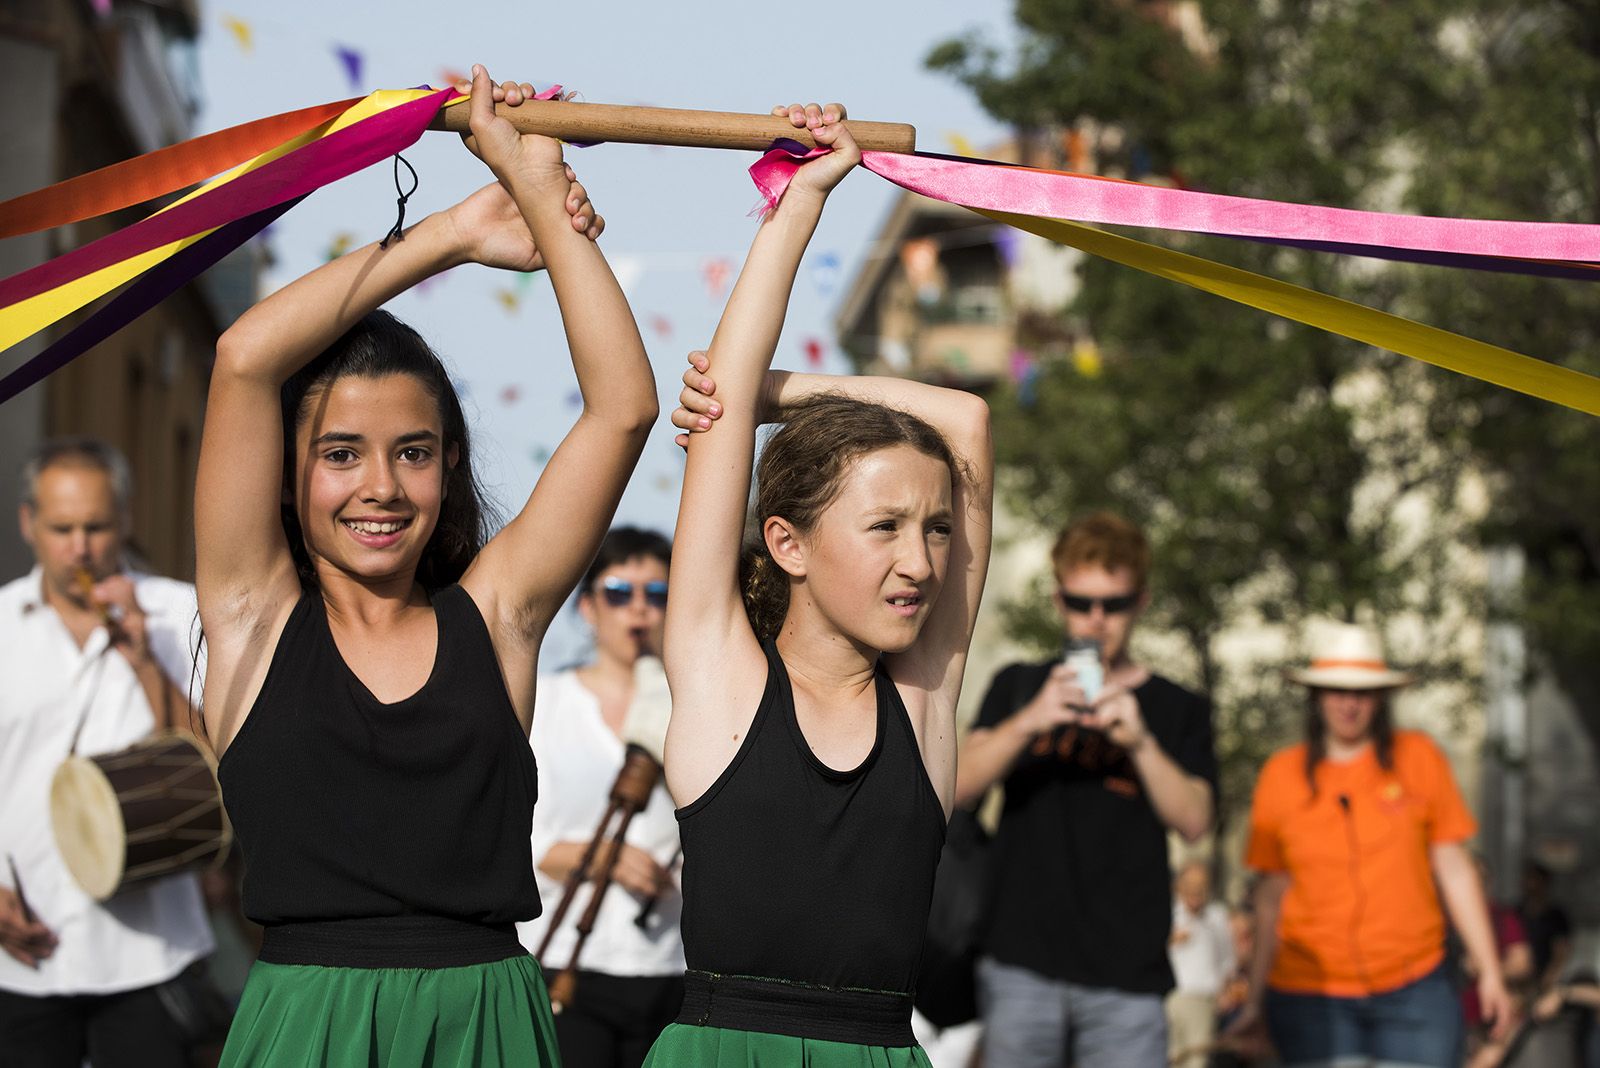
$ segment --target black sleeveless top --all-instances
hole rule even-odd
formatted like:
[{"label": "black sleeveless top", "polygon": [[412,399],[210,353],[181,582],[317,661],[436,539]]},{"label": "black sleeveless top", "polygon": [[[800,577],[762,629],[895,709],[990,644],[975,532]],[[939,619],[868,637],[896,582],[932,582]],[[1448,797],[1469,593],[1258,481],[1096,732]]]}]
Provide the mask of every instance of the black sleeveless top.
[{"label": "black sleeveless top", "polygon": [[678,812],[684,859],[682,931],[687,965],[693,971],[786,980],[819,986],[909,993],[914,986],[945,827],[944,811],[929,780],[904,703],[880,662],[876,672],[877,721],[875,746],[859,767],[849,771],[832,770],[814,755],[797,722],[789,679],[774,644],[766,642],[769,676],[758,711],[734,760],[702,797]]},{"label": "black sleeveless top", "polygon": [[320,593],[304,594],[285,625],[258,699],[218,766],[225,804],[247,864],[242,906],[247,917],[265,926],[367,918],[427,916],[497,926],[537,917],[541,908],[533,873],[530,833],[538,780],[532,754],[514,713],[485,623],[470,595],[457,585],[433,594],[438,636],[433,673],[417,693],[394,704],[381,703],[346,665],[333,639]]}]

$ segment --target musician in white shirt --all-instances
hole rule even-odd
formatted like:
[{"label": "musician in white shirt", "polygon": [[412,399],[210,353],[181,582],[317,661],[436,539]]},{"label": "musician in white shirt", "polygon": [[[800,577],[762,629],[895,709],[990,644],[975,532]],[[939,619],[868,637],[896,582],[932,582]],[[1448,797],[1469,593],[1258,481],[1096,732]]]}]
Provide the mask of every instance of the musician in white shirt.
[{"label": "musician in white shirt", "polygon": [[31,573],[0,587],[0,951],[0,1046],[6,1063],[68,1068],[187,1064],[183,1038],[155,990],[214,948],[197,880],[190,874],[152,881],[97,904],[76,884],[58,850],[51,829],[49,797],[53,773],[72,752],[87,756],[121,749],[158,728],[188,725],[195,608],[193,586],[128,570],[124,552],[130,517],[128,463],[116,449],[90,438],[47,442],[24,467],[20,528],[36,559]]},{"label": "musician in white shirt", "polygon": [[[607,807],[609,793],[624,762],[629,708],[634,696],[634,665],[641,655],[660,655],[671,543],[655,533],[622,526],[609,532],[579,590],[578,609],[595,634],[595,659],[588,665],[539,678],[530,740],[539,769],[541,792],[532,831],[533,857],[544,912],[537,920],[518,925],[521,942],[536,953],[561,899],[564,882],[579,863]],[[645,808],[633,817],[593,930],[582,948],[575,998],[554,1020],[565,1068],[637,1068],[661,1029],[676,1017],[682,999],[684,962],[679,923],[682,901],[672,866],[679,846],[673,804],[659,782]],[[540,963],[552,980],[568,965],[576,939],[575,925],[590,901],[593,885],[583,885]]]},{"label": "musician in white shirt", "polygon": [[1168,1018],[1171,1064],[1183,1068],[1204,1068],[1216,1030],[1217,997],[1235,965],[1232,932],[1226,907],[1210,898],[1210,875],[1204,862],[1192,860],[1180,868],[1174,880],[1173,924],[1169,940],[1169,956],[1175,979],[1175,989],[1168,994],[1165,1006]]}]

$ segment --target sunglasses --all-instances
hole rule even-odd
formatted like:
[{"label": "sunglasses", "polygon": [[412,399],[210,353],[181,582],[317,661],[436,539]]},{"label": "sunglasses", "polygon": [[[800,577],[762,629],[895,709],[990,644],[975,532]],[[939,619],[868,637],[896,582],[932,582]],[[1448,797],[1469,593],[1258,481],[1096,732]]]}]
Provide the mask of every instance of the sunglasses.
[{"label": "sunglasses", "polygon": [[1120,614],[1130,610],[1136,606],[1141,596],[1140,592],[1108,597],[1092,597],[1069,594],[1064,588],[1058,590],[1058,595],[1068,611],[1087,615],[1098,605],[1108,615]]},{"label": "sunglasses", "polygon": [[[611,576],[602,581],[599,591],[606,604],[612,607],[624,607],[632,603],[636,587],[634,583]],[[642,590],[646,604],[656,608],[665,608],[667,603],[668,585],[667,581],[651,581],[643,584]]]}]

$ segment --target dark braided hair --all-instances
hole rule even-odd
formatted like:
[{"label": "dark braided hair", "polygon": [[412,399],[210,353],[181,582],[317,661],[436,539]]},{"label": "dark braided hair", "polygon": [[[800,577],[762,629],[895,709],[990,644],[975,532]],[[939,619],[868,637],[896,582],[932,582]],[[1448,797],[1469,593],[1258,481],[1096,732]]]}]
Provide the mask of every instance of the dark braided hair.
[{"label": "dark braided hair", "polygon": [[776,637],[789,608],[789,577],[772,559],[759,529],[767,517],[782,517],[803,532],[813,528],[823,512],[839,494],[851,464],[866,453],[904,444],[946,464],[953,481],[964,476],[960,464],[943,435],[923,419],[890,406],[824,393],[788,410],[784,425],[769,439],[756,468],[755,529],[741,555],[741,585],[746,612],[758,637],[765,639]]},{"label": "dark braided hair", "polygon": [[499,518],[488,503],[474,472],[468,430],[460,401],[441,360],[415,330],[384,310],[376,310],[363,317],[333,344],[287,380],[281,390],[284,443],[285,504],[281,508],[283,528],[304,590],[316,589],[316,578],[295,505],[294,481],[297,472],[296,431],[309,416],[311,405],[339,379],[348,376],[378,378],[402,374],[414,377],[438,405],[443,429],[443,450],[447,456],[454,449],[457,461],[445,473],[445,493],[437,523],[419,561],[415,578],[430,593],[457,582],[488,539],[489,529]]}]

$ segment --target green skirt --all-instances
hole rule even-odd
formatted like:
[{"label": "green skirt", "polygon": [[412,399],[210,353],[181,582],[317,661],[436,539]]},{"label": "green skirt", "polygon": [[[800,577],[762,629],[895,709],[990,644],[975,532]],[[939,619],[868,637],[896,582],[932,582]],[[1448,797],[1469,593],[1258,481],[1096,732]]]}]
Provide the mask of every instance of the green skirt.
[{"label": "green skirt", "polygon": [[330,967],[257,963],[252,966],[220,1063],[223,1068],[238,1066],[326,1066],[330,1068],[475,1068],[482,1065],[516,1065],[531,1068],[556,1068],[560,1065],[548,997],[539,964],[527,954],[485,964],[435,969]]},{"label": "green skirt", "polygon": [[753,1031],[670,1023],[653,1045],[643,1068],[932,1068],[921,1046],[888,1047],[801,1038]]}]

